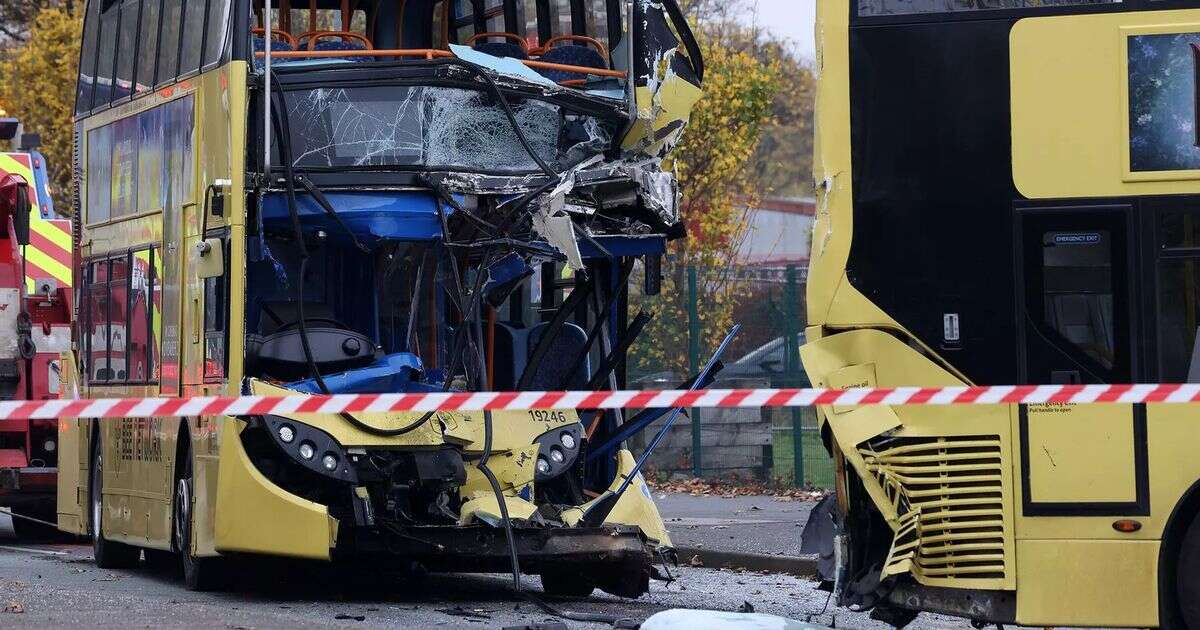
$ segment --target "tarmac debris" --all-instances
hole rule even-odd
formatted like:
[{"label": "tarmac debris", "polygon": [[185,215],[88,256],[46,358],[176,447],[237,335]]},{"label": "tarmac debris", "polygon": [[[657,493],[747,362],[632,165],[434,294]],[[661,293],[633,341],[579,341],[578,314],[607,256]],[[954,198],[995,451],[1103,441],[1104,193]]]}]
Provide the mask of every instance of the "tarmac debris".
[{"label": "tarmac debris", "polygon": [[344,620],[365,621],[366,617],[362,615],[337,614],[334,618],[336,620]]},{"label": "tarmac debris", "polygon": [[26,612],[25,607],[20,602],[10,601],[0,612],[7,613],[18,614],[22,614]]},{"label": "tarmac debris", "polygon": [[481,609],[466,609],[460,606],[452,608],[435,609],[439,612],[449,615],[463,617],[471,619],[485,619],[490,620],[491,616],[488,614],[496,611]]},{"label": "tarmac debris", "polygon": [[692,567],[701,567],[705,566],[703,561],[699,555],[694,555],[689,562]]},{"label": "tarmac debris", "polygon": [[737,612],[742,613],[754,613],[754,606],[747,601],[744,601],[742,605],[737,609]]}]

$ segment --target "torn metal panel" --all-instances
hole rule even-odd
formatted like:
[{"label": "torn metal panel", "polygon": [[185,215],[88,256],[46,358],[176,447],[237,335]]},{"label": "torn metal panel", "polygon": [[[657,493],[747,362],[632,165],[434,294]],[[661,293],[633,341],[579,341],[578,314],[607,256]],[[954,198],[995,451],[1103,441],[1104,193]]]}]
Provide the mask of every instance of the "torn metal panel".
[{"label": "torn metal panel", "polygon": [[576,234],[574,223],[570,216],[562,212],[560,203],[558,212],[553,211],[553,197],[546,201],[532,217],[533,230],[541,236],[554,248],[565,255],[567,262],[572,269],[578,271],[585,269]]},{"label": "torn metal panel", "polygon": [[674,18],[668,12],[675,8],[660,0],[635,0],[635,25],[641,38],[636,49],[634,86],[637,117],[623,141],[623,149],[629,153],[653,157],[665,157],[679,142],[695,105],[702,95],[703,62],[686,22]]}]

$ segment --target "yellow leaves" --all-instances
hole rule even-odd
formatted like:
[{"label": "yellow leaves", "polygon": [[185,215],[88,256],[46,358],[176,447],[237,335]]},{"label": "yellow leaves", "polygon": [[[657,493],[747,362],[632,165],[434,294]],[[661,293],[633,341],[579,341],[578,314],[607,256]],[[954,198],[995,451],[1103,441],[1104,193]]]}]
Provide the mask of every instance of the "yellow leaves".
[{"label": "yellow leaves", "polygon": [[27,132],[40,132],[42,139],[41,151],[46,157],[56,208],[60,213],[70,214],[73,126],[72,122],[80,43],[81,19],[61,8],[47,8],[39,12],[33,24],[28,43],[5,52],[0,71],[0,99],[10,115],[21,119]]},{"label": "yellow leaves", "polygon": [[687,292],[687,265],[698,267],[696,310],[701,328],[700,353],[706,357],[733,324],[733,308],[749,294],[747,285],[732,272],[738,247],[747,229],[747,206],[758,202],[753,160],[763,130],[770,120],[777,87],[778,60],[765,61],[716,41],[704,42],[706,70],[703,98],[693,110],[689,127],[673,158],[684,201],[682,212],[689,234],[688,240],[674,244],[664,264],[663,292],[659,297],[640,298],[640,308],[659,313],[631,354],[631,374],[646,374],[668,369],[681,377],[688,371],[689,299]]}]

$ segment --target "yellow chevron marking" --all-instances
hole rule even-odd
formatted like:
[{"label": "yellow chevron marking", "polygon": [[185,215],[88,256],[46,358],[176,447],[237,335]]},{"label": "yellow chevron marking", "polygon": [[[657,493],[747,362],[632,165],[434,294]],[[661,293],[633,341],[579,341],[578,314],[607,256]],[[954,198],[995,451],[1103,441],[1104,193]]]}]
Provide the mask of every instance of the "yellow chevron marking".
[{"label": "yellow chevron marking", "polygon": [[32,188],[34,185],[34,178],[32,168],[23,165],[10,155],[4,153],[0,153],[0,171],[21,175]]},{"label": "yellow chevron marking", "polygon": [[41,219],[35,219],[30,222],[31,230],[39,234],[64,251],[71,252],[71,235],[63,229],[50,221]]},{"label": "yellow chevron marking", "polygon": [[36,265],[46,272],[62,286],[70,286],[71,275],[71,271],[69,267],[59,262],[47,254],[31,247],[27,247],[25,253],[27,260]]}]

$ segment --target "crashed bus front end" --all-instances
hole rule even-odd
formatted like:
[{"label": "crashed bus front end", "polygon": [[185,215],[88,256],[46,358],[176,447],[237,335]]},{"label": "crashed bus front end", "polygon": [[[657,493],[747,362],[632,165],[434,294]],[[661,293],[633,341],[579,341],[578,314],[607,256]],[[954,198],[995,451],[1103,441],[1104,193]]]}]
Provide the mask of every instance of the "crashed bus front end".
[{"label": "crashed bus front end", "polygon": [[[623,385],[625,357],[652,315],[627,312],[632,290],[653,295],[668,241],[684,237],[675,178],[664,165],[699,95],[703,66],[694,40],[673,1],[606,4],[620,8],[606,72],[560,64],[529,65],[467,45],[416,58],[402,50],[311,58],[285,51],[253,57],[251,123],[268,155],[252,145],[246,159],[261,166],[248,190],[244,292],[228,293],[244,307],[245,347],[230,343],[230,377],[240,373],[243,392],[262,395],[363,394],[611,389]],[[630,452],[611,438],[629,418],[620,412],[540,408],[531,392],[528,411],[376,413],[367,408],[339,414],[297,412],[227,419],[219,432],[221,459],[215,506],[214,551],[377,562],[411,561],[436,571],[508,571],[518,559],[522,571],[541,575],[548,592],[583,595],[596,588],[632,598],[646,592],[654,563],[673,557],[671,541]],[[613,492],[632,474],[634,483],[614,500]],[[630,288],[635,269],[644,286]]]}]

